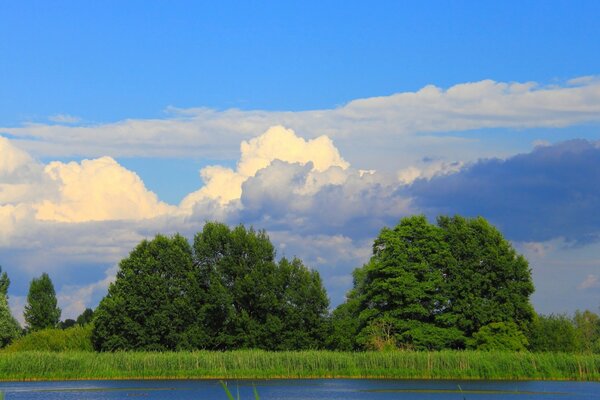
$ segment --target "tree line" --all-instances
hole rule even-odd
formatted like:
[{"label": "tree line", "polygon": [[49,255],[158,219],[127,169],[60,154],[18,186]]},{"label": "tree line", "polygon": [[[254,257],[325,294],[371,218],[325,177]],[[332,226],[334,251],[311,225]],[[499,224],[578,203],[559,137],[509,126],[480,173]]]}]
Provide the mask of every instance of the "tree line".
[{"label": "tree line", "polygon": [[48,328],[64,328],[91,323],[93,347],[99,351],[138,350],[162,351],[172,350],[257,348],[271,350],[327,349],[336,350],[394,350],[487,349],[584,352],[600,352],[600,316],[590,311],[576,312],[574,316],[536,314],[529,300],[534,288],[527,259],[517,253],[499,231],[483,218],[441,217],[433,225],[423,215],[404,218],[393,228],[383,228],[375,240],[370,261],[353,272],[354,283],[344,302],[330,313],[327,295],[318,272],[305,266],[299,258],[276,260],[275,249],[266,233],[239,225],[233,228],[218,222],[207,222],[190,244],[182,235],[157,235],[154,239],[142,241],[119,265],[117,276],[95,311],[88,309],[76,319],[59,322],[60,314],[51,280],[47,274],[32,280],[24,313],[27,326],[24,333],[10,313],[7,302],[8,276],[0,275],[0,346],[4,346],[22,334]]}]

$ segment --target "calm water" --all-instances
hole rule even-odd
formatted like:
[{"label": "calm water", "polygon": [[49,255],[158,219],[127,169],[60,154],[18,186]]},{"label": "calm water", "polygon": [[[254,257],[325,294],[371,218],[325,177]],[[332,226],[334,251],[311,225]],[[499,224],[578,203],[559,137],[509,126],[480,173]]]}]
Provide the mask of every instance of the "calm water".
[{"label": "calm water", "polygon": [[[537,381],[525,382],[507,381],[503,382],[481,381],[432,381],[410,380],[365,380],[320,379],[316,380],[279,380],[229,381],[228,384],[235,397],[238,389],[242,400],[253,400],[252,385],[256,386],[262,400],[298,400],[302,399],[329,400],[350,400],[433,399],[438,400],[517,399],[521,400],[532,399],[579,399],[600,399],[600,382],[563,382]],[[4,391],[7,399],[49,399],[72,400],[145,399],[186,400],[190,399],[201,400],[208,399],[227,400],[218,380],[192,381],[131,381],[123,381],[36,382],[32,383],[0,383],[0,390]]]}]

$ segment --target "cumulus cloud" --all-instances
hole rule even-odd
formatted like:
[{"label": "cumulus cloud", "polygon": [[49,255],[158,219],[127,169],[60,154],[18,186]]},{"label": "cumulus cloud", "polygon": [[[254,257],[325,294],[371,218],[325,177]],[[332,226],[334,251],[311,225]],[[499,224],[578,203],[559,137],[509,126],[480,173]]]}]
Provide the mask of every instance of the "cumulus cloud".
[{"label": "cumulus cloud", "polygon": [[[339,303],[351,283],[350,272],[368,260],[373,239],[382,227],[394,225],[403,216],[415,213],[481,215],[491,220],[535,262],[536,284],[543,281],[541,293],[558,292],[551,284],[568,266],[558,264],[554,270],[544,270],[537,266],[556,262],[561,251],[571,243],[587,243],[600,235],[600,220],[596,217],[600,193],[594,184],[600,175],[600,146],[594,142],[576,141],[537,147],[531,152],[502,160],[492,159],[465,164],[432,157],[419,157],[419,168],[407,168],[391,173],[353,168],[341,154],[345,154],[329,136],[301,136],[283,126],[273,126],[254,138],[242,141],[237,167],[209,166],[200,171],[204,186],[187,196],[178,208],[164,203],[147,189],[140,178],[109,156],[69,163],[53,162],[44,165],[14,145],[23,141],[0,139],[0,245],[3,265],[15,282],[25,282],[45,271],[55,276],[61,305],[71,317],[97,302],[114,275],[113,267],[141,240],[162,233],[180,232],[190,238],[209,220],[219,220],[233,225],[240,223],[268,230],[281,255],[302,257],[306,264],[319,270],[335,304]],[[569,290],[574,290],[594,271],[586,263],[579,273],[570,275]],[[481,89],[476,85],[442,95],[471,101]],[[517,95],[543,89],[528,87],[497,88],[484,85],[488,90]],[[13,303],[16,308],[26,289],[26,283],[15,283]]]},{"label": "cumulus cloud", "polygon": [[153,218],[174,211],[174,207],[159,201],[156,195],[147,189],[141,179],[134,173],[121,166],[113,159],[108,156],[93,160],[84,160],[79,163],[75,162],[66,163],[58,162],[52,162],[45,167],[44,172],[59,186],[59,197],[54,200],[44,200],[36,206],[37,218],[41,220],[67,222],[74,222],[114,220],[135,220]]},{"label": "cumulus cloud", "polygon": [[202,169],[200,173],[205,185],[199,190],[187,196],[182,202],[181,207],[187,210],[191,210],[194,204],[201,200],[208,199],[216,200],[222,205],[241,198],[243,183],[249,178],[255,176],[258,171],[269,166],[274,160],[278,160],[303,165],[310,163],[312,170],[319,172],[325,171],[332,167],[348,168],[349,164],[340,156],[339,152],[328,137],[322,136],[308,141],[296,135],[294,131],[280,126],[275,126],[270,128],[263,134],[248,141],[242,141],[240,148],[241,156],[235,171],[231,169],[218,166],[210,166]]}]

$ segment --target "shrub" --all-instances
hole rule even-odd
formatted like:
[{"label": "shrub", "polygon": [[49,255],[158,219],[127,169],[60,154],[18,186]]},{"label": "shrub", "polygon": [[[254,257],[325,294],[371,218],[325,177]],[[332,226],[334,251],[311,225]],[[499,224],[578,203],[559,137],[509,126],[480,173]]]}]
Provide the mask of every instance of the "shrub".
[{"label": "shrub", "polygon": [[78,326],[66,329],[65,330],[52,328],[34,332],[27,335],[15,341],[4,350],[8,352],[35,351],[49,351],[53,352],[74,351],[93,351],[91,339],[92,325],[87,325],[82,327]]},{"label": "shrub", "polygon": [[515,323],[511,322],[495,322],[484,326],[469,339],[467,343],[469,348],[488,351],[493,350],[520,351],[525,351],[528,342],[524,334],[520,331]]}]

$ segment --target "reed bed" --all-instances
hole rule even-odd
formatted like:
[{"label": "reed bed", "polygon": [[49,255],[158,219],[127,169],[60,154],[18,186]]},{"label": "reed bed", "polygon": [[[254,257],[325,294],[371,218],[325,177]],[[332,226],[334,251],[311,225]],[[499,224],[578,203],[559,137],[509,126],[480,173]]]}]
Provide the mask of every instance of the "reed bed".
[{"label": "reed bed", "polygon": [[323,351],[271,352],[256,350],[243,350],[223,352],[200,351],[194,352],[128,352],[106,353],[80,352],[0,352],[0,380],[59,380],[82,379],[200,379],[217,378],[221,379],[270,378],[373,378],[428,379],[567,380],[600,380],[600,356],[557,353],[530,353],[458,351],[424,352],[401,351],[395,352],[335,352]]}]

